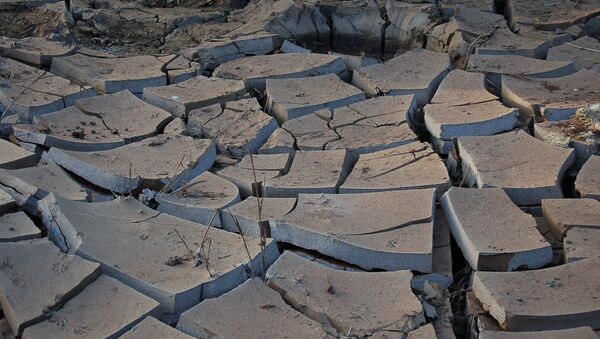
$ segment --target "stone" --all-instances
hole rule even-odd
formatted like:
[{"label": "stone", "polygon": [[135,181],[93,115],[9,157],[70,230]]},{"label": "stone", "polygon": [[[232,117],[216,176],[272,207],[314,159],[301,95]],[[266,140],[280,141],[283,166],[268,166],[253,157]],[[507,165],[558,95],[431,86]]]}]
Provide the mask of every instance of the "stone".
[{"label": "stone", "polygon": [[310,318],[331,324],[340,333],[363,337],[386,331],[405,333],[424,323],[423,308],[420,301],[413,293],[410,287],[412,275],[411,271],[379,272],[358,272],[338,270],[306,259],[287,250],[268,270],[266,276],[267,285],[279,292],[287,303],[300,310]]},{"label": "stone", "polygon": [[[535,219],[518,208],[501,188],[492,188],[480,189],[452,187],[441,199],[441,203],[448,221],[452,234],[466,259],[474,270],[481,271],[512,271],[520,269],[536,269],[544,266],[552,262],[553,255],[551,246],[537,230]],[[514,234],[520,235],[515,239]]]},{"label": "stone", "polygon": [[206,171],[191,180],[178,189],[170,193],[158,193],[154,198],[159,205],[156,210],[187,220],[215,227],[221,227],[221,211],[226,208],[240,201],[239,189],[231,182],[221,177]]},{"label": "stone", "polygon": [[259,153],[266,154],[277,154],[284,153],[293,154],[295,151],[295,140],[293,136],[286,130],[282,128],[278,128],[278,129],[274,131],[264,145],[260,148]]},{"label": "stone", "polygon": [[486,90],[485,86],[485,78],[483,74],[467,72],[460,69],[454,69],[447,74],[440,84],[431,100],[431,104],[444,104],[450,106],[459,106],[495,101],[497,97]]},{"label": "stone", "polygon": [[8,58],[0,57],[0,105],[0,109],[7,115],[19,114],[20,118],[30,120],[37,115],[46,114],[72,105],[75,100],[88,97],[94,95],[93,90],[77,85],[64,78],[49,72],[41,70]]},{"label": "stone", "polygon": [[53,73],[79,83],[91,86],[99,93],[114,93],[126,90],[139,95],[145,87],[150,87],[163,86],[167,85],[167,79],[166,74],[161,70],[165,63],[154,56],[148,55],[144,55],[120,58],[106,58],[90,56],[78,53],[70,56],[53,58],[50,70]]},{"label": "stone", "polygon": [[63,42],[55,41],[44,38],[34,37],[29,37],[21,39],[17,39],[5,37],[0,37],[0,54],[6,57],[14,59],[27,64],[48,67],[51,65],[52,58],[66,55],[74,53],[75,49],[75,45]]},{"label": "stone", "polygon": [[288,243],[324,254],[368,270],[374,269],[393,270],[413,270],[425,273],[432,272],[432,257],[433,219],[435,196],[435,189],[422,189],[351,194],[300,194],[295,209],[280,219],[270,220],[271,234],[276,241]]},{"label": "stone", "polygon": [[[95,185],[115,193],[125,194],[135,191],[139,188],[151,188],[159,190],[168,183],[171,188],[176,189],[194,177],[207,170],[211,167],[216,157],[215,147],[212,141],[205,139],[195,139],[184,136],[157,136],[109,150],[90,152],[82,152],[61,150],[53,147],[48,153],[48,157],[62,167]],[[159,158],[162,165],[156,165]]]},{"label": "stone", "polygon": [[156,338],[185,339],[192,339],[194,338],[176,329],[175,329],[151,316],[148,316],[143,320],[119,338],[128,339],[142,339],[155,337]]},{"label": "stone", "polygon": [[490,55],[474,54],[469,57],[466,70],[470,72],[478,72],[486,74],[493,85],[500,90],[501,86],[501,75],[524,76],[531,78],[555,78],[572,74],[576,72],[575,65],[573,62],[565,61],[557,61],[543,60],[514,55]]},{"label": "stone", "polygon": [[593,38],[588,36],[584,36],[571,42],[550,48],[548,52],[547,60],[573,62],[577,70],[588,69],[598,72],[600,72],[600,60],[598,60],[598,55],[600,48],[600,42]]},{"label": "stone", "polygon": [[293,161],[287,174],[276,177],[268,181],[264,189],[263,194],[268,197],[295,197],[300,193],[336,193],[338,187],[342,184],[350,169],[350,160],[345,150],[333,150],[331,151],[297,151]]},{"label": "stone", "polygon": [[426,104],[434,94],[435,90],[446,74],[450,65],[450,61],[447,54],[438,53],[423,49],[414,49],[399,56],[389,60],[383,63],[360,68],[353,72],[352,84],[364,91],[367,95],[374,96],[381,94],[388,95],[404,95],[411,94],[415,96],[418,105],[422,105]]},{"label": "stone", "polygon": [[262,337],[269,338],[292,337],[326,338],[330,337],[320,323],[306,317],[285,303],[277,292],[269,288],[259,278],[254,278],[245,282],[231,291],[215,299],[206,300],[189,310],[183,313],[177,325],[178,329],[197,338],[216,336],[222,338],[251,337]]},{"label": "stone", "polygon": [[383,28],[386,23],[383,19],[375,0],[363,0],[355,2],[343,2],[338,5],[331,16],[332,47],[337,51],[350,51],[358,49],[366,53],[381,53],[381,48],[382,32]]},{"label": "stone", "polygon": [[600,249],[598,246],[600,239],[600,227],[593,228],[575,227],[570,229],[569,229],[563,239],[564,255],[566,263],[570,263],[587,258],[600,257]]},{"label": "stone", "polygon": [[568,233],[571,228],[591,228],[600,230],[600,202],[593,199],[544,199],[542,202],[542,212],[554,237],[558,240],[562,240],[564,235]]},{"label": "stone", "polygon": [[5,242],[14,242],[32,239],[41,237],[41,232],[24,212],[17,212],[8,214],[0,215],[0,243]]},{"label": "stone", "polygon": [[575,188],[578,194],[583,198],[592,198],[600,201],[600,177],[598,174],[600,170],[600,156],[591,156],[586,162],[581,169],[578,174],[575,183]]},{"label": "stone", "polygon": [[452,138],[466,136],[481,136],[492,135],[511,130],[518,125],[518,117],[519,113],[517,109],[504,106],[499,100],[493,100],[479,103],[460,105],[434,104],[429,104],[424,107],[424,119],[426,128],[432,137],[446,141],[450,141]]},{"label": "stone", "polygon": [[247,88],[254,88],[260,91],[265,89],[267,79],[302,78],[328,74],[336,74],[341,77],[348,73],[345,64],[342,59],[334,55],[297,53],[282,53],[278,54],[259,56],[252,56],[227,62],[216,68],[212,76],[226,79],[243,80]]},{"label": "stone", "polygon": [[462,161],[462,171],[465,182],[471,187],[486,188],[498,187],[504,189],[514,203],[518,205],[531,205],[540,204],[542,199],[553,198],[561,198],[563,194],[560,187],[562,179],[566,172],[574,162],[575,158],[573,151],[552,146],[529,135],[523,131],[520,130],[492,136],[462,137],[457,138],[459,156]]},{"label": "stone", "polygon": [[408,190],[430,188],[435,188],[438,198],[449,188],[449,176],[443,161],[424,143],[412,143],[406,145],[366,154],[361,154],[351,173],[339,189],[339,193],[357,193],[396,190]]},{"label": "stone", "polygon": [[593,339],[598,337],[590,327],[578,327],[576,328],[559,330],[524,332],[515,332],[493,331],[484,331],[480,333],[480,338],[483,339],[555,339],[570,338]]},{"label": "stone", "polygon": [[264,185],[270,183],[271,180],[286,173],[289,169],[292,158],[288,153],[281,154],[269,154],[245,155],[240,162],[232,166],[225,168],[216,174],[224,178],[235,184],[240,189],[240,195],[244,198],[249,196],[261,194]]},{"label": "stone", "polygon": [[266,79],[266,94],[267,98],[266,111],[275,117],[279,123],[303,116],[324,108],[332,109],[365,100],[365,96],[362,91],[340,80],[338,76],[333,74],[317,76],[308,78],[294,79]]},{"label": "stone", "polygon": [[386,13],[390,23],[385,29],[385,51],[392,53],[402,49],[407,50],[414,48],[422,48],[425,44],[426,36],[430,29],[435,26],[440,18],[440,14],[435,4],[416,4],[393,1],[386,1]]},{"label": "stone", "polygon": [[160,87],[148,87],[143,90],[143,98],[146,102],[163,109],[180,118],[187,118],[187,113],[192,110],[216,104],[224,105],[226,102],[238,100],[247,95],[243,82],[238,80],[229,80],[216,78],[196,77],[179,83]]},{"label": "stone", "polygon": [[188,59],[197,61],[203,70],[212,70],[221,64],[225,62],[249,56],[269,54],[277,50],[282,44],[282,39],[278,34],[260,33],[254,35],[242,36],[231,38],[218,38],[202,42],[199,46],[190,48],[183,51],[183,55]]},{"label": "stone", "polygon": [[[76,338],[82,335],[94,337],[117,337],[123,334],[147,315],[157,310],[158,303],[120,282],[112,278],[103,275],[68,302],[59,310],[53,312],[48,320],[26,328],[22,337],[27,339],[53,337],[68,338]],[[62,326],[57,326],[58,322]]]},{"label": "stone", "polygon": [[[296,202],[296,198],[272,198],[254,197],[252,196],[234,205],[223,210],[221,214],[222,218],[223,229],[232,232],[240,233],[252,237],[261,237],[261,229],[265,231],[265,236],[270,237],[270,232],[269,219],[279,219],[294,209]],[[260,216],[258,210],[258,205],[260,199],[261,211]]]},{"label": "stone", "polygon": [[0,139],[0,169],[15,169],[33,166],[38,162],[38,157],[36,154],[26,150],[6,140]]},{"label": "stone", "polygon": [[600,85],[595,80],[598,73],[584,69],[570,75],[556,78],[537,79],[507,76],[502,76],[502,100],[506,105],[519,108],[522,113],[531,116],[537,113],[550,121],[564,120],[573,116],[577,110],[591,104],[600,103]]},{"label": "stone", "polygon": [[0,251],[2,259],[2,270],[0,270],[0,305],[13,333],[20,336],[24,329],[42,321],[47,317],[46,313],[56,309],[75,296],[98,276],[100,275],[100,266],[76,256],[62,254],[58,248],[48,241],[42,241],[31,243],[24,242],[12,243],[0,243]]},{"label": "stone", "polygon": [[69,201],[55,196],[50,196],[43,200],[43,221],[48,229],[49,237],[63,249],[100,263],[104,272],[161,303],[159,318],[171,321],[184,311],[204,299],[217,297],[242,283],[250,275],[260,274],[261,260],[268,266],[279,255],[275,243],[268,240],[264,252],[260,252],[259,239],[246,237],[244,241],[236,234],[184,220],[150,209],[131,197],[119,198],[109,202],[87,203]]},{"label": "stone", "polygon": [[594,329],[599,329],[600,306],[597,301],[600,296],[600,289],[598,285],[600,280],[600,272],[597,268],[600,263],[600,258],[590,258],[571,263],[538,270],[514,272],[476,272],[473,279],[473,290],[485,309],[495,318],[503,329],[509,331],[533,331],[554,330],[588,326]]},{"label": "stone", "polygon": [[4,190],[5,189],[0,188],[0,215],[2,214],[16,211],[17,207],[17,204],[13,197]]},{"label": "stone", "polygon": [[214,139],[219,152],[238,159],[249,153],[256,153],[278,127],[275,119],[262,111],[261,107],[255,98],[250,98],[226,103],[223,108],[218,104],[190,111],[188,119],[188,128],[191,135]]}]

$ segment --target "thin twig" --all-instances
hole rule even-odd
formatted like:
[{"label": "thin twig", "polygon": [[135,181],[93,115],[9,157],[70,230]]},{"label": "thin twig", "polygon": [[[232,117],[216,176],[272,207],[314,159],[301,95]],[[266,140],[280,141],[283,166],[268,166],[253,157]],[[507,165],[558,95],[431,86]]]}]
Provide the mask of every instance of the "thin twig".
[{"label": "thin twig", "polygon": [[176,168],[171,177],[165,186],[163,186],[159,192],[160,193],[167,192],[170,188],[171,187],[173,182],[186,172],[185,171],[181,171],[183,172],[179,174],[181,175],[177,175],[177,171],[178,171],[180,167],[184,167],[183,164],[185,153],[184,154],[182,157],[182,158]]},{"label": "thin twig", "polygon": [[249,259],[249,263],[251,268],[253,277],[256,277],[256,271],[254,268],[252,261],[252,257],[251,255],[248,247],[242,230],[238,220],[236,216],[230,212],[229,208],[227,207],[226,209],[234,221],[234,223],[236,226],[240,234],[244,246]]},{"label": "thin twig", "polygon": [[[266,264],[264,258],[264,254],[266,246],[266,230],[262,222],[262,211],[264,199],[263,197],[263,190],[261,186],[259,190],[258,188],[256,193],[257,197],[258,219],[260,230],[260,239],[259,246],[260,244],[261,266],[261,274],[263,281],[265,278]],[[249,152],[250,156],[251,166],[253,174],[254,182],[255,187],[259,187],[254,162],[253,154]]]},{"label": "thin twig", "polygon": [[132,164],[130,161],[129,168],[129,195],[132,196],[133,196],[132,191]]},{"label": "thin twig", "polygon": [[466,173],[464,175],[459,186],[460,187],[462,187],[464,182],[466,179],[471,169],[471,167],[469,166]]},{"label": "thin twig", "polygon": [[23,94],[28,90],[38,81],[44,76],[48,73],[45,70],[43,73],[36,78],[18,94],[5,109],[0,117],[0,122],[3,120],[6,114],[10,109]]},{"label": "thin twig", "polygon": [[566,44],[580,49],[589,51],[593,52],[600,53],[600,50],[589,48],[581,46],[579,46],[569,42],[566,43]]},{"label": "thin twig", "polygon": [[177,230],[177,229],[173,228],[175,229],[173,229],[176,234],[182,242],[186,248],[191,259],[194,255],[194,253],[189,247],[183,238]]},{"label": "thin twig", "polygon": [[[200,244],[198,249],[196,252],[197,257],[202,251],[202,253],[201,254],[205,264],[205,266],[210,275],[211,276],[213,275],[210,271],[208,266],[209,262],[208,254],[204,250],[204,244],[207,238],[208,233],[211,227],[216,216],[220,211],[220,209],[216,209],[213,214],[208,225]],[[209,245],[209,252],[210,250],[210,243]]]}]

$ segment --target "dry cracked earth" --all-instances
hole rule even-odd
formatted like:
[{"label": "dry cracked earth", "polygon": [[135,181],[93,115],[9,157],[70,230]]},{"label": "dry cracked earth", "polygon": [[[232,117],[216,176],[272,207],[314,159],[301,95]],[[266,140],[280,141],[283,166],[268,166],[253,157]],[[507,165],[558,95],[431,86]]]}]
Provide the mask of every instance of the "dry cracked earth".
[{"label": "dry cracked earth", "polygon": [[600,323],[600,0],[373,1],[227,0],[0,0],[0,338],[599,338]]}]

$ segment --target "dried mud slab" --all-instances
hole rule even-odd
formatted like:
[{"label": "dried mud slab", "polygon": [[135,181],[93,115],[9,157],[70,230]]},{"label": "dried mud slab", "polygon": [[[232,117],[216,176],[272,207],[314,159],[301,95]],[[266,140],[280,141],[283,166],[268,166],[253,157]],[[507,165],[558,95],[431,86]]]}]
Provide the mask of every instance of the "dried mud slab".
[{"label": "dried mud slab", "polygon": [[269,197],[295,197],[301,193],[336,193],[337,189],[343,182],[350,168],[350,160],[346,151],[342,150],[336,150],[332,151],[299,151],[295,153],[294,159],[287,174],[269,180],[264,188],[263,193]]},{"label": "dried mud slab", "polygon": [[227,62],[216,68],[212,76],[226,79],[243,80],[247,88],[254,88],[261,91],[265,89],[267,79],[302,78],[328,74],[335,74],[342,77],[348,73],[345,64],[342,59],[336,56],[323,54],[287,53],[269,55],[248,57]]},{"label": "dried mud slab", "polygon": [[156,338],[183,339],[194,339],[192,337],[150,316],[148,316],[143,320],[119,338],[126,339],[143,339],[155,337]]},{"label": "dried mud slab", "polygon": [[587,19],[600,14],[600,7],[594,2],[575,2],[569,1],[553,4],[551,10],[547,10],[547,2],[540,0],[529,1],[527,0],[518,0],[513,3],[516,23],[525,26],[532,26],[536,29],[541,30],[553,31],[559,28],[564,29],[568,27],[579,23]]},{"label": "dried mud slab", "polygon": [[497,100],[497,97],[486,90],[485,86],[485,80],[484,75],[476,73],[467,72],[460,69],[454,69],[447,74],[440,84],[431,100],[431,104],[444,104],[450,106],[457,106],[481,103],[486,102]]},{"label": "dried mud slab", "polygon": [[600,175],[597,173],[600,173],[600,156],[591,156],[586,162],[581,169],[578,174],[575,182],[575,186],[576,190],[582,198],[592,198],[600,201]]},{"label": "dried mud slab", "polygon": [[416,100],[419,105],[424,105],[430,100],[439,84],[445,76],[450,65],[450,61],[447,54],[438,53],[423,49],[414,49],[383,63],[357,69],[353,73],[352,84],[362,90],[367,94],[373,96],[381,94],[390,95],[406,95],[410,94],[414,95]]},{"label": "dried mud slab", "polygon": [[272,133],[272,134],[262,147],[260,148],[259,153],[264,154],[278,154],[283,153],[294,154],[295,150],[295,140],[293,135],[285,129],[279,128]]},{"label": "dried mud slab", "polygon": [[575,115],[577,110],[591,104],[600,103],[600,85],[596,80],[598,73],[584,69],[573,74],[557,78],[537,79],[507,76],[502,76],[502,101],[509,106],[519,108],[521,112],[530,116],[538,113],[548,120],[554,121],[567,119]]},{"label": "dried mud slab", "polygon": [[228,293],[214,299],[206,300],[189,310],[183,313],[177,325],[178,329],[197,338],[217,337],[224,338],[234,338],[241,337],[256,338],[260,337],[273,338],[289,337],[334,338],[324,330],[320,323],[306,317],[285,303],[277,292],[269,288],[259,278],[254,278],[245,282]]},{"label": "dried mud slab", "polygon": [[3,56],[17,60],[32,65],[49,67],[53,58],[71,54],[75,52],[75,45],[70,44],[63,42],[50,40],[45,38],[29,37],[21,39],[17,39],[6,37],[0,37],[0,52]]},{"label": "dried mud slab", "polygon": [[591,228],[576,227],[568,230],[563,240],[564,254],[565,262],[570,263],[587,258],[591,258],[600,257],[600,249],[598,245],[600,241],[600,224],[599,227]]},{"label": "dried mud slab", "polygon": [[41,233],[40,229],[36,227],[32,220],[23,212],[19,211],[19,212],[0,215],[0,243],[7,242],[17,242],[41,237]]},{"label": "dried mud slab", "polygon": [[303,151],[316,150],[323,150],[327,144],[341,138],[332,128],[331,130],[329,123],[332,117],[332,113],[330,109],[323,109],[307,115],[285,121],[282,125],[282,129],[291,135],[293,139],[292,145]]},{"label": "dried mud slab", "polygon": [[[53,241],[70,252],[100,263],[104,272],[113,277],[160,302],[161,317],[170,319],[206,298],[214,298],[228,291],[247,279],[249,272],[260,269],[261,257],[258,239],[246,237],[244,242],[239,235],[213,228],[209,232],[207,226],[179,219],[148,208],[133,198],[121,198],[109,202],[93,203],[81,203],[50,196],[43,201],[44,207],[43,220]],[[267,241],[263,259],[267,266],[279,255],[274,242]],[[203,235],[208,232],[210,240],[203,239]],[[246,245],[252,259],[250,263]]]},{"label": "dried mud slab", "polygon": [[432,271],[433,208],[435,200],[435,189],[423,189],[353,194],[300,194],[295,209],[280,219],[270,220],[271,234],[275,240],[292,244],[307,249],[311,249],[365,269],[404,270],[409,269],[427,273]]},{"label": "dried mud slab", "polygon": [[564,236],[573,228],[591,228],[600,230],[600,202],[593,199],[544,199],[542,202],[542,210],[544,217],[548,224],[549,228],[553,235],[558,240],[562,240]]},{"label": "dried mud slab", "polygon": [[266,93],[267,99],[266,108],[267,112],[275,117],[280,124],[291,119],[304,116],[318,110],[326,108],[332,109],[365,100],[365,95],[361,90],[344,82],[336,74],[327,74],[329,75],[316,76],[307,78],[293,79],[266,79]]},{"label": "dried mud slab", "polygon": [[68,80],[62,77],[46,71],[41,70],[8,58],[0,57],[0,107],[2,107],[2,111],[6,111],[6,115],[18,114],[23,119],[29,120],[37,115],[46,114],[72,105],[75,100],[95,95],[93,90],[72,83]]},{"label": "dried mud slab", "polygon": [[261,198],[261,212],[259,217],[258,206],[258,198],[254,197],[248,197],[247,199],[223,210],[221,213],[223,229],[234,232],[254,237],[260,237],[262,229],[266,230],[265,234],[270,238],[270,228],[268,219],[279,219],[294,209],[296,202],[296,198]]},{"label": "dried mud slab", "polygon": [[356,193],[398,190],[406,190],[428,188],[435,188],[438,198],[449,188],[449,176],[443,161],[424,143],[412,143],[407,145],[396,147],[373,153],[361,154],[351,173],[339,189],[339,193]]},{"label": "dried mud slab", "polygon": [[286,153],[280,154],[269,154],[245,155],[240,162],[217,172],[218,175],[232,182],[239,188],[241,197],[245,197],[256,195],[262,191],[264,185],[270,183],[271,180],[286,173],[289,169],[293,157]]},{"label": "dried mud slab", "polygon": [[308,317],[332,326],[340,333],[354,335],[360,337],[375,335],[379,332],[389,331],[406,333],[425,323],[421,301],[413,293],[410,286],[412,275],[411,271],[381,272],[357,272],[338,270],[306,259],[287,250],[267,271],[267,285],[279,292],[287,303],[300,310]]},{"label": "dried mud slab", "polygon": [[154,56],[144,55],[121,58],[109,58],[90,56],[78,53],[74,55],[54,58],[52,62],[51,72],[81,84],[92,86],[98,93],[114,93],[125,90],[129,90],[133,93],[141,93],[145,87],[150,87],[163,86],[167,85],[167,79],[166,74],[161,70],[165,63]]},{"label": "dried mud slab", "polygon": [[0,304],[13,333],[17,335],[21,334],[25,328],[42,321],[47,317],[46,313],[60,306],[76,295],[100,274],[100,265],[88,261],[73,255],[66,255],[60,252],[58,248],[46,240],[32,243],[23,242],[15,243],[0,243],[0,252],[2,253],[3,267],[0,271]]},{"label": "dried mud slab", "polygon": [[[110,150],[91,152],[81,152],[61,150],[57,148],[51,148],[48,154],[49,158],[64,168],[95,185],[115,193],[125,194],[143,187],[158,189],[170,182],[171,187],[176,189],[189,180],[211,167],[216,157],[215,147],[211,140],[179,136],[166,137],[158,136]],[[156,164],[159,158],[161,163]]]},{"label": "dried mud slab", "polygon": [[18,202],[21,208],[33,214],[37,214],[37,201],[51,193],[55,193],[67,199],[85,201],[89,198],[87,191],[79,184],[70,177],[65,171],[52,161],[47,161],[47,164],[43,164],[33,167],[11,170],[0,170],[0,185],[10,188],[13,196]]},{"label": "dried mud slab", "polygon": [[393,53],[403,49],[421,48],[425,45],[427,32],[439,23],[440,15],[437,7],[433,4],[416,4],[390,1],[386,1],[386,12],[389,22],[385,30],[385,51]]},{"label": "dried mud slab", "polygon": [[453,187],[442,197],[441,202],[452,233],[466,259],[474,270],[481,271],[513,271],[519,269],[534,269],[542,267],[554,261],[551,244],[545,241],[542,235],[537,231],[535,219],[520,209],[512,202],[507,194],[500,188],[478,189]]},{"label": "dried mud slab", "polygon": [[188,118],[188,130],[192,136],[214,139],[219,152],[234,158],[240,158],[249,153],[256,153],[269,137],[277,128],[277,124],[274,118],[264,112],[255,98],[249,98],[236,101],[228,102],[222,107],[218,104],[190,111]]},{"label": "dried mud slab", "polygon": [[488,55],[474,54],[469,57],[466,70],[470,72],[477,72],[484,73],[490,77],[490,80],[496,88],[501,88],[501,75],[525,76],[531,78],[555,78],[572,74],[576,72],[575,63],[568,61],[557,61],[543,60],[514,55]]},{"label": "dried mud slab", "polygon": [[588,326],[599,330],[600,305],[597,301],[600,297],[600,272],[597,268],[600,263],[600,258],[590,258],[567,264],[554,267],[530,271],[512,272],[476,272],[473,279],[473,290],[485,309],[495,318],[504,330],[513,331],[533,331],[554,330]]},{"label": "dried mud slab", "polygon": [[269,54],[277,50],[283,43],[281,36],[264,32],[256,34],[227,38],[218,38],[205,41],[198,46],[185,49],[182,53],[187,59],[197,61],[201,69],[206,70],[212,70],[226,62],[250,56],[262,55]]},{"label": "dried mud slab", "polygon": [[6,140],[0,139],[0,168],[5,169],[15,169],[34,166],[38,161],[38,157],[37,155],[18,146]]},{"label": "dried mud slab", "polygon": [[155,106],[163,109],[180,118],[186,118],[189,111],[215,104],[219,104],[223,106],[229,101],[235,101],[247,95],[243,81],[222,79],[216,78],[196,77],[179,83],[166,86],[145,88],[143,92],[143,99],[147,102]]},{"label": "dried mud slab", "polygon": [[548,52],[547,60],[573,62],[577,70],[586,69],[592,70],[600,73],[600,62],[598,55],[600,48],[600,41],[588,36],[584,36],[569,43],[568,43],[553,47]]},{"label": "dried mud slab", "polygon": [[67,150],[80,151],[97,151],[110,149],[153,136],[163,130],[173,117],[166,111],[151,105],[138,98],[130,92],[126,90],[116,93],[77,100],[73,106],[56,112],[35,117],[32,124],[18,124],[13,127],[14,133],[19,140],[47,147],[56,147]]},{"label": "dried mud slab", "polygon": [[545,40],[541,40],[518,34],[513,33],[509,28],[501,28],[494,31],[492,35],[485,40],[475,48],[475,54],[492,55],[517,55],[532,58],[545,59],[549,48],[551,47],[549,42]]},{"label": "dried mud slab", "polygon": [[13,197],[3,189],[1,187],[0,190],[0,214],[2,214],[16,211],[17,207],[17,204]]},{"label": "dried mud slab", "polygon": [[486,331],[481,331],[478,338],[485,339],[555,339],[572,338],[591,339],[595,339],[598,337],[590,327],[579,327],[577,328],[545,331],[523,332]]},{"label": "dried mud slab", "polygon": [[[67,303],[59,310],[53,312],[48,320],[27,328],[22,335],[24,339],[55,337],[66,338],[77,338],[83,335],[94,337],[117,337],[124,333],[143,318],[157,309],[158,303],[120,282],[107,276],[102,276],[89,285],[80,293]],[[58,321],[62,326],[56,326]]]},{"label": "dried mud slab", "polygon": [[553,198],[561,198],[563,194],[560,186],[563,176],[574,162],[575,156],[572,150],[555,147],[537,139],[520,130],[492,136],[464,137],[458,137],[458,149],[462,163],[462,172],[466,183],[472,187],[485,188],[502,187],[516,205],[530,205],[539,204],[542,199]]},{"label": "dried mud slab", "polygon": [[168,194],[160,193],[155,196],[155,200],[159,203],[157,210],[183,219],[215,227],[221,227],[221,211],[226,208],[240,201],[239,191],[236,185],[229,181],[221,177],[206,171],[191,180],[178,189]]}]

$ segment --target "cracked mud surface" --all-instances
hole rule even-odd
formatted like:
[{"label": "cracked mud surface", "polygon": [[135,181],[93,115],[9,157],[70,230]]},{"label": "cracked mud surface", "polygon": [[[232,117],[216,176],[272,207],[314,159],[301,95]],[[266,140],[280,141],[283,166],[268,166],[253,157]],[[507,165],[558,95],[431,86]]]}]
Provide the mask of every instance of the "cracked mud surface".
[{"label": "cracked mud surface", "polygon": [[540,0],[439,1],[163,0],[0,0],[0,339],[29,338],[595,338],[600,336],[600,105],[600,2],[593,0],[548,2]]}]

